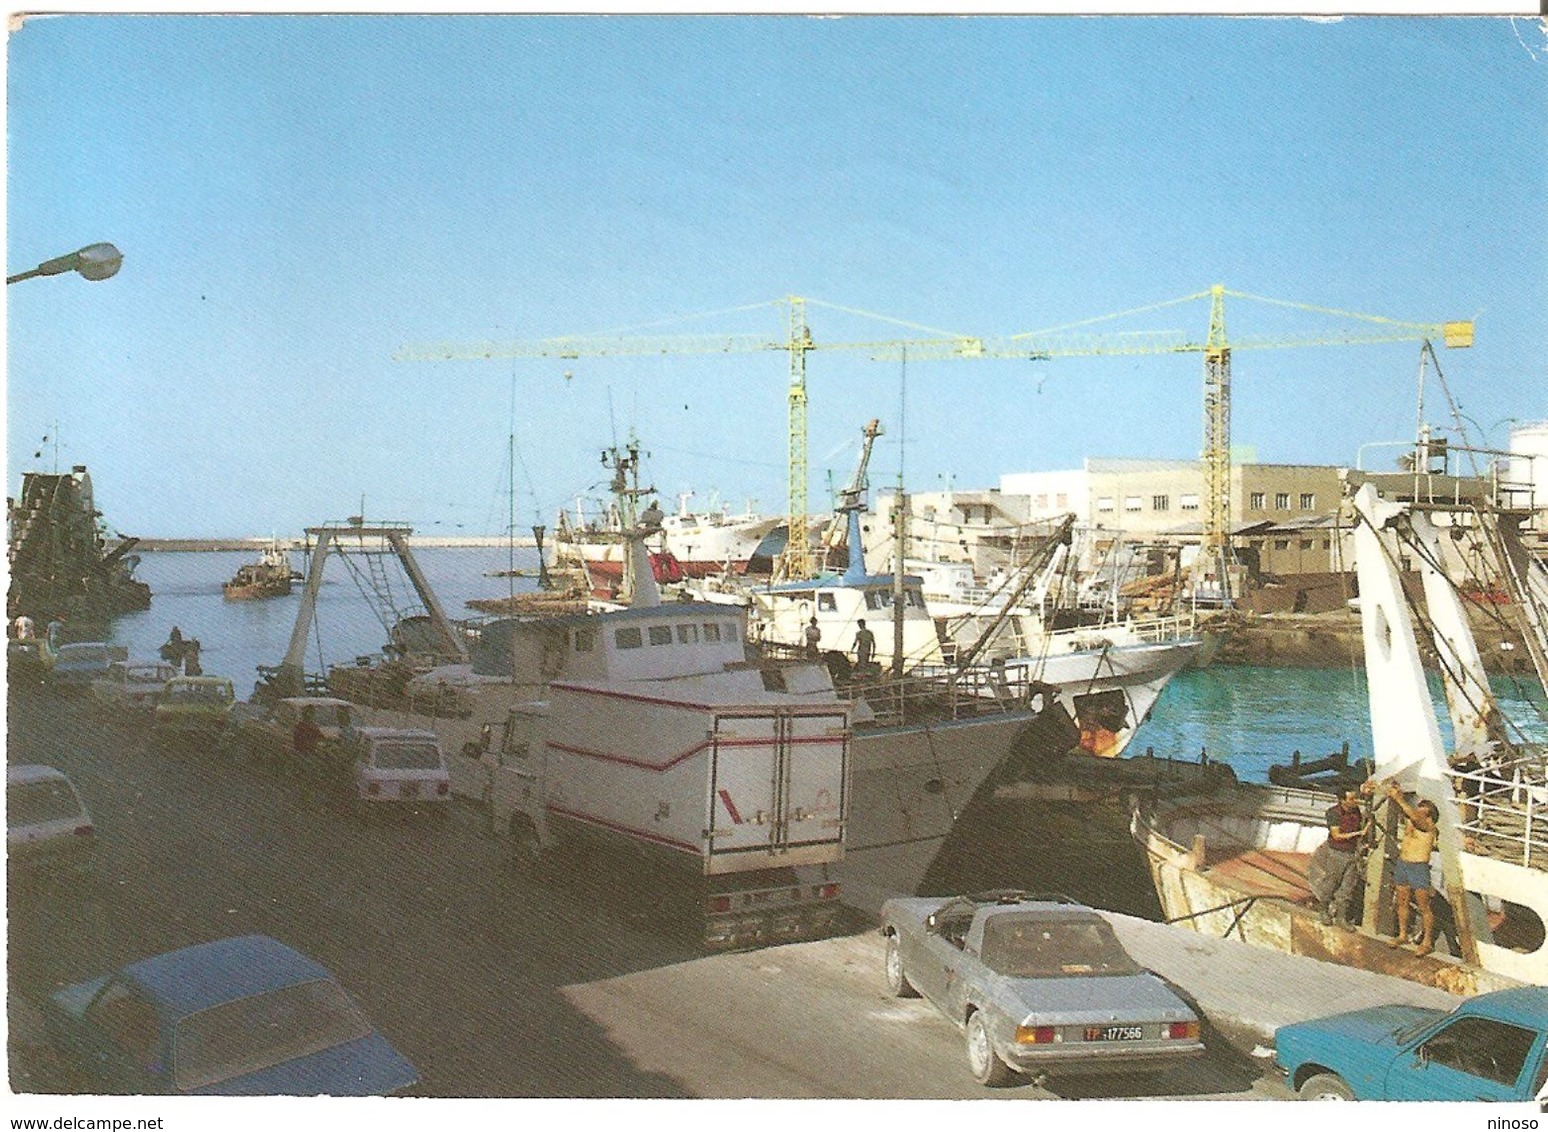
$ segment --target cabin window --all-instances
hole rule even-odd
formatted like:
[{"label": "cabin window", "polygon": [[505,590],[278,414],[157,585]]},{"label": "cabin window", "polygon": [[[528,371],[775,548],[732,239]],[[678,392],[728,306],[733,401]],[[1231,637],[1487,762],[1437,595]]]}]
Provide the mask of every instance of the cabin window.
[{"label": "cabin window", "polygon": [[574,637],[574,650],[579,653],[594,651],[596,631],[590,628],[576,630]]},{"label": "cabin window", "polygon": [[1314,540],[1310,539],[1302,539],[1300,542],[1300,550],[1311,550],[1314,546]]},{"label": "cabin window", "polygon": [[733,622],[729,623],[725,623],[723,627],[724,635],[727,640],[735,640],[737,633],[737,625]]},{"label": "cabin window", "polygon": [[715,623],[704,623],[702,627],[703,629],[703,638],[705,642],[712,643],[720,641],[721,637],[719,624]]},{"label": "cabin window", "polygon": [[1056,493],[1056,508],[1063,509],[1068,506],[1068,497],[1067,493]]},{"label": "cabin window", "polygon": [[637,627],[615,629],[615,644],[618,649],[634,649],[642,647],[643,643],[641,629]]},{"label": "cabin window", "polygon": [[1288,550],[1289,546],[1289,539],[1276,539],[1274,542],[1274,549],[1281,551]]},{"label": "cabin window", "polygon": [[1187,511],[1194,511],[1199,510],[1199,495],[1190,493],[1180,495],[1179,500],[1179,504],[1180,510]]},{"label": "cabin window", "polygon": [[873,610],[877,610],[882,608],[881,598],[879,592],[875,591],[868,591],[865,595],[865,602],[868,609]]},{"label": "cabin window", "polygon": [[693,644],[698,642],[699,636],[698,626],[693,624],[680,624],[676,626],[677,636],[680,643],[689,644]]},{"label": "cabin window", "polygon": [[1038,509],[1046,509],[1048,505],[1048,497],[1046,493],[1037,495],[1034,499],[1034,506]]},{"label": "cabin window", "polygon": [[907,605],[917,608],[925,608],[925,604],[921,591],[910,589],[905,591]]},{"label": "cabin window", "polygon": [[831,612],[836,611],[836,599],[834,594],[830,593],[821,593],[817,595],[817,608],[821,611],[826,611]]},{"label": "cabin window", "polygon": [[653,646],[668,645],[672,643],[673,638],[672,627],[668,625],[653,625],[648,627],[648,634],[649,644]]}]

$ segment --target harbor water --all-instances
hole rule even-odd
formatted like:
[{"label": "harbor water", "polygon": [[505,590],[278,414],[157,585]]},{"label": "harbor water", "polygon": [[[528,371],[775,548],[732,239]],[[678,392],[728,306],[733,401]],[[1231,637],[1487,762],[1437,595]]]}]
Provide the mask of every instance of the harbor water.
[{"label": "harbor water", "polygon": [[[1310,760],[1337,751],[1347,741],[1352,760],[1371,755],[1368,703],[1363,672],[1356,668],[1271,668],[1218,666],[1180,673],[1162,694],[1128,752],[1192,760],[1206,751],[1211,759],[1229,762],[1243,781],[1266,781],[1269,766],[1288,761],[1295,750]],[[230,676],[241,699],[250,696],[259,665],[276,666],[284,656],[295,622],[303,583],[296,582],[291,596],[244,602],[225,601],[220,586],[256,555],[249,552],[145,552],[136,576],[150,585],[154,596],[150,610],[118,617],[109,630],[110,640],[127,646],[132,659],[152,659],[174,625],[202,643],[201,660],[205,673]],[[394,619],[420,610],[407,579],[391,555],[372,563],[353,555],[330,558],[319,595],[317,618],[308,636],[305,669],[316,672],[380,652]],[[511,568],[534,575],[538,564],[533,548],[481,547],[416,549],[415,556],[448,616],[457,621],[473,616],[465,602],[535,589],[534,578],[489,576]],[[1493,684],[1507,717],[1524,722],[1528,737],[1544,740],[1542,689],[1533,681],[1501,676]],[[1444,703],[1438,683],[1431,678],[1444,736]],[[291,555],[296,570],[306,568],[302,554]]]}]

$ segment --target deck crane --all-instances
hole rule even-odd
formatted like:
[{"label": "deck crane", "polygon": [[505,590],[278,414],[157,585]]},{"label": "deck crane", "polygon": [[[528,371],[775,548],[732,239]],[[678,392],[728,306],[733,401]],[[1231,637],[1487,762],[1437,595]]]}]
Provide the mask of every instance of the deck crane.
[{"label": "deck crane", "polygon": [[[777,568],[780,578],[801,579],[814,575],[815,562],[807,520],[807,354],[820,350],[864,351],[879,359],[913,358],[916,351],[933,359],[957,357],[1001,357],[1042,360],[1035,349],[1016,343],[999,343],[981,338],[954,334],[799,296],[791,296],[765,304],[787,306],[787,336],[781,340],[757,334],[646,336],[618,335],[568,336],[516,341],[405,346],[393,355],[399,361],[487,360],[542,357],[559,358],[728,354],[773,351],[786,351],[789,360],[788,409],[789,431],[787,545]],[[868,341],[829,342],[814,339],[806,318],[807,303],[838,311],[879,319],[925,332],[929,337]]]},{"label": "deck crane", "polygon": [[[862,431],[862,448],[855,472],[848,486],[840,491],[836,507],[820,541],[820,567],[827,568],[831,563],[833,553],[845,539],[848,528],[847,516],[850,511],[864,509],[868,484],[867,471],[875,439],[884,432],[878,419],[871,419]],[[855,547],[849,547],[850,561],[854,561]]]}]

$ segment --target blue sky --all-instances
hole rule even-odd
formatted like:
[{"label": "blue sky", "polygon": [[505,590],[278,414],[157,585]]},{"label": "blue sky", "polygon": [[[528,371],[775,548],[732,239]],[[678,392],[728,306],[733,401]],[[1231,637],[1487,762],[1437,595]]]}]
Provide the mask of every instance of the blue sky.
[{"label": "blue sky", "polygon": [[[1062,325],[1223,285],[1242,292],[1419,322],[1478,317],[1478,346],[1440,358],[1463,410],[1499,443],[1510,419],[1548,419],[1548,43],[1534,18],[1226,19],[1222,18],[378,17],[77,16],[31,20],[8,38],[8,271],[102,239],[126,256],[115,279],[39,278],[8,288],[8,490],[13,494],[45,435],[60,437],[60,464],[87,463],[112,526],[144,535],[286,534],[355,512],[410,521],[425,533],[498,533],[506,524],[507,437],[515,429],[518,524],[547,521],[565,500],[601,493],[600,448],[636,430],[657,488],[784,510],[787,360],[783,354],[419,363],[392,360],[402,345],[610,332],[783,335],[782,296],[794,294],[947,331],[996,336]],[[833,350],[809,358],[812,506],[849,475],[865,420],[884,421],[871,482],[932,488],[994,486],[1002,472],[1076,466],[1083,456],[1196,457],[1202,438],[1199,356],[909,363]],[[1412,435],[1418,344],[1237,352],[1234,358],[1234,439],[1268,462],[1352,463],[1361,444]],[[1226,310],[1232,334],[1306,336],[1351,327],[1348,321],[1232,300]],[[907,337],[919,331],[814,304],[808,317],[818,343]],[[1207,330],[1207,302],[1103,324],[1106,329]]]}]

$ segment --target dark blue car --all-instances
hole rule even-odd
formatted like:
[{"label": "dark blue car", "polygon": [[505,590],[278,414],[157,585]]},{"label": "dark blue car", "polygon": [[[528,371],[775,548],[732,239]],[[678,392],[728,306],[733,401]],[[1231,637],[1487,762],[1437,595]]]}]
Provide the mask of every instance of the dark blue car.
[{"label": "dark blue car", "polygon": [[416,1069],[373,1029],[358,1007],[322,965],[272,938],[253,934],[194,946],[133,963],[120,971],[60,990],[48,999],[46,1015],[50,1041],[107,1092],[251,1095],[382,1095],[406,1089],[417,1082]]},{"label": "dark blue car", "polygon": [[1541,1094],[1548,1079],[1548,987],[1531,986],[1491,992],[1467,1000],[1450,1013],[1428,1008],[1395,1005],[1372,1008],[1279,1027],[1274,1036],[1275,1062],[1302,1099],[1361,1100],[1528,1101]]}]

